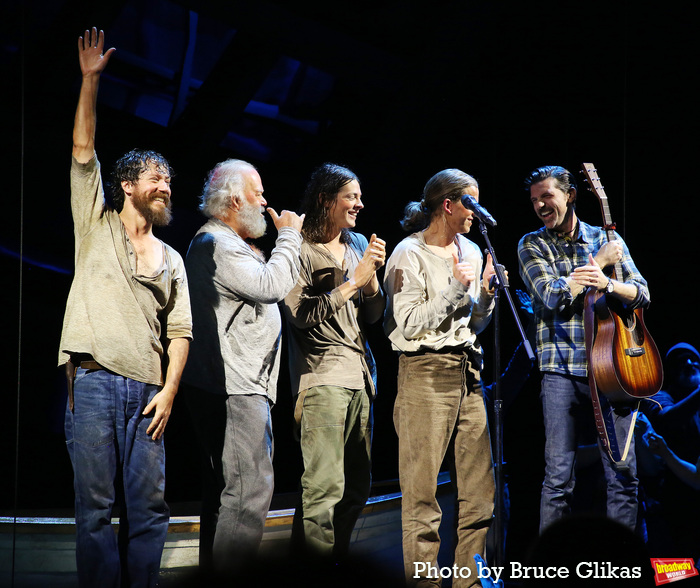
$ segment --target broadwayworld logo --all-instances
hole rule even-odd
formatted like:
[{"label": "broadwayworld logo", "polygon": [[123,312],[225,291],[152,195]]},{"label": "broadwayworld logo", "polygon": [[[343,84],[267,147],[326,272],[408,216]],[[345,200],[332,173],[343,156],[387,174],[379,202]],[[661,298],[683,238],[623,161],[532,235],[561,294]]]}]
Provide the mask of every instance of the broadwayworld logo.
[{"label": "broadwayworld logo", "polygon": [[651,564],[654,570],[656,586],[658,586],[699,575],[698,571],[695,567],[693,559],[689,558],[651,558]]}]

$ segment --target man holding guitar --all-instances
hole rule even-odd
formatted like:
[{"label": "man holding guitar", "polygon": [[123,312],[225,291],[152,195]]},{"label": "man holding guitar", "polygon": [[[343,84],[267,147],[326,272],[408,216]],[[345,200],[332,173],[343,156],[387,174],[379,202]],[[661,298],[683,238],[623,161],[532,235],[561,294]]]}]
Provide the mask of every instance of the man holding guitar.
[{"label": "man holding guitar", "polygon": [[[614,298],[626,308],[637,308],[649,305],[649,294],[646,282],[637,269],[624,242],[615,232],[615,239],[609,241],[606,229],[589,225],[579,220],[575,212],[576,184],[573,174],[558,165],[535,169],[526,180],[534,210],[544,227],[523,237],[518,246],[520,274],[532,297],[537,326],[537,347],[539,366],[542,376],[541,398],[543,406],[546,439],[545,450],[545,477],[542,490],[540,513],[540,531],[569,513],[574,485],[574,462],[580,434],[590,423],[592,416],[584,321],[584,292],[591,288]],[[612,405],[607,398],[601,396],[601,415],[605,422],[613,444],[613,457],[600,446],[607,486],[607,515],[634,530],[637,517],[637,477],[633,438],[627,436],[633,421],[633,407],[623,403]],[[608,277],[614,266],[622,267],[615,280]]]}]

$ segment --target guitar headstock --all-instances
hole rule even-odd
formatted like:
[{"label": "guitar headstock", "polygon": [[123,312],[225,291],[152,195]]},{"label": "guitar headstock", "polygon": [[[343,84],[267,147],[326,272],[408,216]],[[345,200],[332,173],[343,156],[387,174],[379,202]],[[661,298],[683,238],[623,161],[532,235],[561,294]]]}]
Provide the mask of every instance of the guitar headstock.
[{"label": "guitar headstock", "polygon": [[582,163],[583,173],[585,175],[589,190],[597,197],[601,206],[602,214],[604,222],[603,227],[609,232],[608,237],[610,241],[612,233],[615,229],[615,224],[612,220],[608,204],[608,199],[603,188],[602,182],[598,176],[597,171],[592,163]]},{"label": "guitar headstock", "polygon": [[606,198],[606,197],[602,183],[593,164],[591,163],[582,163],[582,171],[586,178],[589,190],[593,192],[599,198]]}]

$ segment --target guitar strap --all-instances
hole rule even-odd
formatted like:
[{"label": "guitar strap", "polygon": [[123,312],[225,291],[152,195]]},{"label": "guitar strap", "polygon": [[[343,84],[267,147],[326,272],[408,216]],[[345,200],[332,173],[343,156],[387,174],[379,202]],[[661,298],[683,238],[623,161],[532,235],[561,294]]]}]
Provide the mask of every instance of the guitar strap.
[{"label": "guitar strap", "polygon": [[[639,407],[639,402],[634,410],[630,426],[621,456],[612,419],[608,422],[604,414],[592,369],[588,368],[589,385],[597,433],[602,446],[612,461],[617,465],[625,461],[630,448]],[[594,305],[586,304],[584,308],[584,317],[585,339],[587,357],[592,357],[592,352],[595,328],[595,320]]]}]

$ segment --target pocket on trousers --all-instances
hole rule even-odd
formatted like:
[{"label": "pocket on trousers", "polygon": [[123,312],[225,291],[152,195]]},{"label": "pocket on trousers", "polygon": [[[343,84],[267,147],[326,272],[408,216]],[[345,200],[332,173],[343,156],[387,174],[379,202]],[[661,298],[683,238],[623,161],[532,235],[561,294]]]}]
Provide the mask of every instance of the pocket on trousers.
[{"label": "pocket on trousers", "polygon": [[305,395],[303,399],[303,407],[301,417],[301,424],[304,430],[308,430],[329,427],[344,427],[347,412],[347,408],[343,403],[339,404],[337,399],[332,399],[336,402],[329,402],[329,395],[328,391],[323,391],[318,388],[311,388],[305,391]]},{"label": "pocket on trousers", "polygon": [[104,426],[104,424],[98,422],[79,425],[73,422],[73,439],[66,442],[70,443],[72,441],[73,443],[95,448],[113,443],[115,438],[113,430],[109,427]]},{"label": "pocket on trousers", "polygon": [[[81,368],[77,370],[74,391],[74,408],[72,414],[67,409],[65,428],[67,441],[87,447],[98,447],[113,443],[115,438],[113,397],[109,390],[98,385],[100,378],[95,376],[91,377],[91,373]],[[90,385],[93,380],[97,384]]]}]

